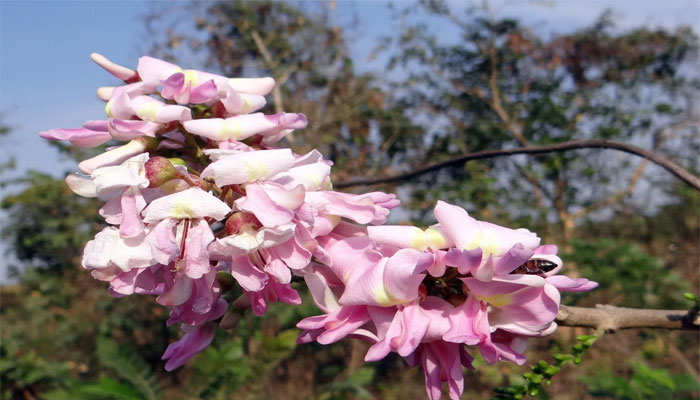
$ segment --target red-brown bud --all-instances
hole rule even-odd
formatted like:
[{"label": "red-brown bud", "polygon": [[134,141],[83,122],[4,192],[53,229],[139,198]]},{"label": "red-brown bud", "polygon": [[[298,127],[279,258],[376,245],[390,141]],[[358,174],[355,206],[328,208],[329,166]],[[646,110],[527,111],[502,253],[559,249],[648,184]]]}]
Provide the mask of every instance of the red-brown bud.
[{"label": "red-brown bud", "polygon": [[144,165],[146,176],[150,183],[149,187],[153,188],[162,186],[164,184],[169,181],[179,177],[179,173],[170,161],[163,157],[158,156],[154,157],[151,157]]},{"label": "red-brown bud", "polygon": [[243,316],[239,310],[232,310],[227,312],[226,312],[219,323],[219,328],[228,330],[233,329],[237,326]]},{"label": "red-brown bud", "polygon": [[236,286],[236,282],[232,275],[228,272],[221,271],[217,271],[215,277],[216,281],[219,285],[220,290],[222,293],[226,293]]},{"label": "red-brown bud", "polygon": [[189,180],[189,182],[195,186],[200,188],[205,191],[209,190],[209,184],[202,179],[200,177],[193,174],[188,174]]}]

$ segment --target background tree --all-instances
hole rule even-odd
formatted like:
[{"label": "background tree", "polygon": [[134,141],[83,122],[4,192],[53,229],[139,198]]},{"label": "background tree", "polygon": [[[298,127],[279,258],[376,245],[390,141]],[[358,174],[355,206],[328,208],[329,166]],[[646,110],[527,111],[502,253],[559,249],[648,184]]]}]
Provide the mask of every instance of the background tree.
[{"label": "background tree", "polygon": [[149,30],[153,32],[169,32],[166,38],[154,34],[150,52],[165,59],[194,58],[211,69],[229,76],[272,76],[278,82],[270,97],[267,110],[277,112],[293,110],[308,116],[309,126],[288,139],[290,145],[302,153],[315,148],[335,163],[338,179],[386,173],[391,165],[404,163],[422,143],[423,132],[408,119],[403,105],[389,101],[389,96],[378,85],[385,78],[380,74],[358,72],[349,53],[343,29],[332,22],[329,13],[334,3],[303,3],[222,1],[202,4],[196,2],[179,11],[195,20],[195,33],[186,29],[177,30],[168,25],[173,19],[179,20],[181,14],[158,18],[159,10],[154,13]]},{"label": "background tree", "polygon": [[[420,156],[420,165],[427,160],[435,162],[478,150],[552,144],[574,139],[613,139],[635,144],[660,152],[684,165],[693,167],[698,148],[697,132],[698,73],[691,65],[697,62],[697,38],[689,28],[680,28],[675,32],[642,28],[626,31],[616,30],[610,13],[603,14],[593,26],[572,33],[543,38],[513,19],[494,20],[478,9],[452,11],[440,0],[422,3],[417,13],[427,12],[439,19],[441,26],[452,24],[459,33],[459,40],[440,38],[421,21],[412,24],[411,14],[403,15],[405,28],[394,38],[399,50],[392,54],[389,67],[408,74],[409,87],[401,79],[395,86],[417,121],[431,121],[422,125],[430,138],[430,144]],[[435,176],[424,177],[415,194],[419,202],[433,202],[437,197],[469,202],[474,210],[483,210],[509,218],[521,218],[525,222],[559,227],[554,232],[566,241],[572,238],[576,224],[589,217],[612,212],[640,186],[647,190],[632,200],[645,211],[652,211],[664,192],[649,190],[649,184],[670,193],[676,182],[665,175],[645,173],[648,162],[628,156],[597,150],[591,150],[534,157],[517,157],[469,164],[464,168],[454,168],[439,175],[439,188],[435,187]]]}]

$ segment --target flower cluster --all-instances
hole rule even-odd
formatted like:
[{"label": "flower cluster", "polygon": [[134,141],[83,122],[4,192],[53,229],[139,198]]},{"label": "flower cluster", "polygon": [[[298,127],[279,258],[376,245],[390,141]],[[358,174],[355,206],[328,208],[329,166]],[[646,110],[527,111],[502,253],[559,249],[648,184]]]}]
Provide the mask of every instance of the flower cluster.
[{"label": "flower cluster", "polygon": [[434,210],[438,224],[424,230],[416,227],[384,225],[390,210],[400,204],[394,195],[378,192],[355,195],[333,191],[330,179],[331,163],[315,150],[301,156],[276,145],[284,136],[307,125],[304,114],[284,113],[269,115],[258,112],[275,83],[271,78],[230,78],[180,67],[154,58],[141,57],[136,70],[117,65],[95,53],[92,60],[126,84],[98,89],[98,96],[105,101],[106,120],[86,122],[81,128],[47,130],[40,135],[49,140],[67,140],[79,147],[94,147],[115,141],[127,142],[78,164],[82,174],[70,174],[65,181],[76,194],[105,201],[99,211],[109,225],[86,244],[81,265],[97,279],[108,282],[111,295],[150,294],[171,310],[167,324],[179,324],[185,336],[168,347],[163,357],[167,371],[178,367],[210,344],[217,326],[233,327],[247,308],[262,316],[273,301],[299,305],[301,298],[291,285],[293,277],[305,282],[322,314],[299,321],[300,342],[333,343],[345,337],[363,338],[372,344],[364,359],[375,362],[394,351],[424,371],[429,398],[440,399],[442,383],[447,381],[450,398],[458,398],[463,390],[462,366],[470,368],[472,358],[464,345],[476,346],[488,363],[505,360],[523,364],[527,338],[548,335],[556,329],[554,321],[560,302],[560,291],[584,291],[597,285],[585,279],[571,279],[558,274],[562,264],[553,245],[542,245],[535,234],[523,229],[513,230],[473,219],[461,208],[440,201]]}]

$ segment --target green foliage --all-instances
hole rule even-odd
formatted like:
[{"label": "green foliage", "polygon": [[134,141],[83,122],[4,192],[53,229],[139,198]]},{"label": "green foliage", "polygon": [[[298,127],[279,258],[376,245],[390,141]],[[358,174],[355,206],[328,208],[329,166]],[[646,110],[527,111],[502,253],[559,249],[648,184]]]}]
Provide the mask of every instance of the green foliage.
[{"label": "green foliage", "polygon": [[381,87],[383,76],[357,72],[349,54],[343,30],[333,24],[324,10],[327,4],[310,5],[273,1],[214,1],[202,6],[196,3],[191,7],[174,8],[165,16],[160,9],[152,22],[154,31],[172,31],[172,26],[158,26],[156,22],[179,18],[193,20],[197,34],[171,33],[168,38],[154,37],[151,54],[172,59],[195,53],[208,68],[230,76],[273,76],[278,86],[268,98],[267,112],[291,111],[305,114],[308,118],[308,126],[285,139],[299,155],[316,148],[335,164],[334,179],[341,180],[388,172],[392,165],[409,161],[414,149],[420,147],[423,139],[422,131],[405,115],[406,106],[392,100]]},{"label": "green foliage", "polygon": [[43,398],[50,400],[92,399],[99,400],[115,399],[116,400],[143,400],[144,398],[138,392],[128,385],[125,385],[107,377],[101,377],[97,383],[81,384],[77,384],[73,387],[67,390],[60,389],[47,392],[42,394]]},{"label": "green foliage", "polygon": [[208,348],[193,360],[192,367],[192,376],[187,389],[191,394],[191,398],[225,399],[246,383],[249,375],[249,360],[244,353],[243,342],[240,338],[223,338],[224,340],[216,343]]},{"label": "green foliage", "polygon": [[[623,30],[615,28],[610,14],[603,14],[595,25],[571,33],[542,38],[515,19],[495,19],[475,6],[466,13],[448,2],[435,0],[408,7],[403,14],[402,29],[385,48],[396,46],[399,50],[390,54],[389,69],[398,72],[393,88],[427,134],[426,147],[417,153],[422,162],[436,162],[477,150],[551,144],[574,139],[603,138],[640,143],[666,151],[691,166],[696,155],[686,147],[689,142],[697,145],[695,130],[681,128],[693,118],[681,111],[695,108],[698,98],[697,74],[683,67],[697,62],[698,39],[690,28],[673,31],[641,29]],[[438,199],[466,204],[469,209],[509,219],[525,216],[544,225],[556,220],[562,225],[553,233],[567,242],[574,235],[575,219],[614,205],[624,196],[612,198],[633,174],[637,161],[614,157],[599,151],[580,151],[481,162],[481,174],[465,168],[445,169],[440,174],[417,178],[411,186],[418,196],[409,205],[420,211]],[[447,28],[439,31],[426,28],[425,11],[433,16],[435,24]],[[659,94],[650,102],[647,90]],[[447,29],[456,32],[448,37],[443,34]]]},{"label": "green foliage", "polygon": [[[600,296],[602,292],[609,293],[614,293],[624,299],[624,306],[642,308],[673,308],[682,306],[680,293],[688,289],[688,282],[664,265],[662,261],[647,254],[637,244],[623,243],[610,239],[599,238],[595,240],[586,240],[576,239],[571,242],[572,251],[564,255],[564,259],[576,266],[577,272],[599,283],[600,287],[596,291]],[[578,294],[566,294],[568,305],[583,296]]]},{"label": "green foliage", "polygon": [[516,384],[506,387],[497,387],[493,389],[496,395],[492,397],[493,400],[522,399],[528,395],[534,397],[545,398],[549,398],[543,390],[542,385],[550,385],[552,377],[557,374],[564,365],[570,362],[576,365],[580,364],[582,356],[599,337],[591,335],[581,335],[576,338],[578,343],[574,344],[570,353],[563,354],[563,353],[552,355],[555,361],[552,365],[543,360],[538,361],[535,365],[531,367],[532,372],[524,373],[523,376],[525,382],[522,384]]},{"label": "green foliage", "polygon": [[0,203],[0,206],[6,214],[6,220],[0,237],[10,245],[17,259],[28,264],[57,270],[68,265],[72,265],[86,241],[90,239],[103,222],[97,211],[101,205],[97,200],[82,198],[73,194],[62,180],[37,172],[28,172],[26,177],[15,180],[12,184],[19,185],[21,189],[19,193],[5,196]]},{"label": "green foliage", "polygon": [[14,395],[28,391],[30,387],[44,387],[61,384],[70,380],[70,375],[66,366],[61,363],[52,362],[45,359],[43,353],[31,352],[24,354],[18,354],[23,345],[22,341],[16,340],[4,340],[0,345],[0,354],[2,358],[0,361],[0,380],[4,382],[1,394],[3,399],[12,399]]},{"label": "green foliage", "polygon": [[[62,271],[31,268],[23,273],[21,284],[1,287],[2,305],[0,316],[3,322],[0,345],[3,366],[0,377],[3,382],[3,398],[15,398],[19,396],[43,397],[44,392],[58,396],[68,396],[73,393],[72,398],[93,398],[81,394],[84,384],[109,386],[114,390],[123,385],[143,399],[159,398],[154,380],[148,373],[164,349],[168,334],[164,327],[165,315],[151,299],[135,297],[118,300],[109,296],[102,285],[93,281],[90,276],[72,268],[66,268]],[[105,373],[116,379],[117,385],[108,380],[101,380]],[[133,345],[116,344],[115,340]],[[140,340],[141,347],[132,346]],[[87,387],[87,391],[98,389]]]},{"label": "green foliage", "polygon": [[[0,142],[4,139],[12,132],[13,128],[7,124],[4,120],[5,116],[5,112],[0,111]],[[7,171],[15,168],[16,162],[15,157],[5,154],[4,160],[0,164],[0,175]],[[4,182],[0,182],[0,188],[4,188],[6,184]]]},{"label": "green foliage", "polygon": [[161,398],[159,388],[155,376],[151,373],[151,368],[138,354],[134,349],[124,345],[120,346],[113,341],[106,338],[98,338],[96,352],[98,359],[102,365],[110,369],[131,386],[143,399],[152,400]]},{"label": "green foliage", "polygon": [[82,383],[73,379],[67,381],[68,388],[51,390],[41,395],[45,398],[51,400],[76,399],[97,399],[138,400],[154,400],[162,398],[158,383],[148,364],[134,350],[128,346],[116,344],[113,340],[99,336],[97,340],[96,355],[101,365],[108,371],[119,377],[119,381],[106,376],[100,376],[97,382]]},{"label": "green foliage", "polygon": [[700,300],[697,296],[692,293],[686,292],[687,293],[683,293],[683,297],[687,300],[691,301],[692,305],[689,310],[689,315],[693,316],[697,316],[700,312]]},{"label": "green foliage", "polygon": [[371,367],[362,367],[353,372],[345,379],[340,381],[336,381],[322,386],[318,388],[319,395],[315,397],[320,400],[335,399],[345,399],[350,396],[364,399],[371,398],[371,393],[364,387],[372,383],[375,375],[375,369]]},{"label": "green foliage", "polygon": [[621,400],[674,399],[695,399],[700,391],[700,384],[692,375],[684,374],[671,374],[667,370],[651,368],[642,362],[631,362],[631,369],[628,376],[617,376],[607,368],[603,368],[593,376],[579,378],[588,385],[588,393],[594,397]]}]

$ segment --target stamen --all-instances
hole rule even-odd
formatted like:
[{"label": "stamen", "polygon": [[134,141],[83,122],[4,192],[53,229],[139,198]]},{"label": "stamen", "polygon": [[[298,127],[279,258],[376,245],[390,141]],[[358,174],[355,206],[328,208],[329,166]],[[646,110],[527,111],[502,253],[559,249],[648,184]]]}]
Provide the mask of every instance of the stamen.
[{"label": "stamen", "polygon": [[180,245],[180,254],[178,260],[179,261],[184,259],[186,248],[186,241],[190,224],[190,219],[185,219],[184,223],[183,232]]},{"label": "stamen", "polygon": [[263,259],[262,255],[261,255],[258,250],[253,252],[249,253],[249,258],[254,265],[255,265],[262,270],[263,270],[266,264]]}]

